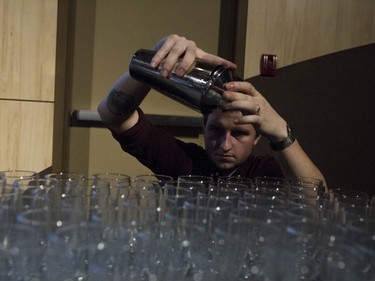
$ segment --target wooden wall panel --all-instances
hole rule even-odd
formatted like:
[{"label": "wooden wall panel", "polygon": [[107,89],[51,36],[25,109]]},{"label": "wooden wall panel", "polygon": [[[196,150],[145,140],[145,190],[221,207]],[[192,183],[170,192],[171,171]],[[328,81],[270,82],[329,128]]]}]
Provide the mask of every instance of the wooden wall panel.
[{"label": "wooden wall panel", "polygon": [[38,172],[44,170],[52,165],[52,152],[56,67],[56,53],[58,0],[0,0],[0,116],[0,129],[1,133],[0,146],[0,169],[26,169]]},{"label": "wooden wall panel", "polygon": [[262,53],[269,53],[278,55],[278,63],[280,67],[330,53],[375,42],[375,1],[371,0],[257,0],[249,0],[248,7],[244,77],[248,78],[259,74],[259,61]]},{"label": "wooden wall panel", "polygon": [[52,144],[54,103],[31,102],[19,101],[10,101],[0,100],[0,116],[1,124],[0,131],[1,135],[0,142],[0,170],[15,169],[21,169],[32,170],[38,172],[50,167],[52,163]]},{"label": "wooden wall panel", "polygon": [[55,64],[56,48],[57,1],[58,0],[0,0],[0,56],[1,60],[0,67],[0,98],[28,100],[35,100],[54,101]]}]

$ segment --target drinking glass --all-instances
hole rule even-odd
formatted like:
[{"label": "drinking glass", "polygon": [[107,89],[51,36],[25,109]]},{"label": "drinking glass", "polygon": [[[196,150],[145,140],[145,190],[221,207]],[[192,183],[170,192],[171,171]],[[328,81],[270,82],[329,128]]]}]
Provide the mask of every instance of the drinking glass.
[{"label": "drinking glass", "polygon": [[13,182],[13,187],[17,190],[18,190],[19,194],[32,194],[36,192],[42,192],[47,193],[52,189],[56,188],[59,182],[55,179],[42,179],[38,178],[36,179],[18,179]]},{"label": "drinking glass", "polygon": [[[97,173],[93,174],[92,178],[95,180],[104,180],[109,182],[110,186],[110,195],[112,199],[112,200],[116,200],[122,197],[123,197],[124,193],[126,194],[128,191],[128,187],[132,186],[131,185],[131,178],[130,176],[123,173],[109,172],[99,172],[101,173]],[[125,188],[125,191],[121,189],[121,188]]]},{"label": "drinking glass", "polygon": [[161,220],[164,215],[164,207],[163,200],[157,197],[148,196],[140,200],[137,198],[132,198],[124,204],[123,214],[122,220],[123,224],[130,228],[135,227],[139,231],[150,231],[157,230],[158,224]]},{"label": "drinking glass", "polygon": [[214,280],[277,280],[276,275],[275,265],[277,261],[278,248],[281,243],[281,232],[280,227],[275,224],[269,224],[255,220],[250,220],[244,217],[233,216],[228,220],[216,225],[214,233],[214,241],[212,249],[213,261],[213,272],[217,272]]},{"label": "drinking glass", "polygon": [[[109,184],[109,197],[104,198],[102,197],[101,201],[111,205],[116,208],[115,216],[111,222],[118,223],[121,219],[123,205],[124,199],[125,201],[129,197],[132,190],[131,187],[131,177],[123,173],[109,172],[103,172],[101,173],[97,173],[92,176],[94,181],[107,181]],[[96,196],[93,198],[97,199],[100,198]],[[107,205],[102,207],[107,208]]]},{"label": "drinking glass", "polygon": [[18,190],[16,189],[12,186],[8,185],[5,185],[0,188],[0,207],[2,206],[6,206],[10,204],[14,204],[16,199],[19,194],[18,195]]},{"label": "drinking glass", "polygon": [[369,280],[374,280],[375,276],[374,271],[374,255],[369,255],[368,251],[364,252],[350,244],[346,243],[335,243],[327,247],[322,248],[321,255],[319,258],[321,260],[320,269],[320,280],[340,280],[345,281],[358,280],[362,281]]},{"label": "drinking glass", "polygon": [[149,258],[160,261],[157,266],[154,266],[154,271],[158,277],[162,280],[211,280],[209,277],[212,271],[212,251],[213,241],[211,237],[202,226],[196,223],[194,219],[185,219],[181,208],[177,208],[173,210],[169,209],[166,217],[162,238],[158,240],[157,247],[154,252]]},{"label": "drinking glass", "polygon": [[255,206],[251,208],[237,208],[230,211],[229,217],[230,221],[237,219],[238,220],[242,220],[252,222],[250,221],[255,221],[262,222],[266,224],[281,225],[285,222],[286,217],[284,212],[263,206]]},{"label": "drinking glass", "polygon": [[85,213],[85,217],[87,222],[100,222],[109,225],[116,221],[115,215],[118,215],[117,208],[117,200],[111,197],[111,189],[110,182],[106,180],[102,180],[90,178],[88,178],[81,181],[80,188],[83,194],[82,198],[78,197],[70,198],[73,200],[70,202],[71,208],[75,208],[81,210]]},{"label": "drinking glass", "polygon": [[309,219],[314,221],[318,224],[321,223],[321,217],[319,211],[320,210],[316,207],[307,205],[302,205],[298,206],[294,206],[288,209],[286,213],[287,213],[289,219]]},{"label": "drinking glass", "polygon": [[367,217],[371,219],[375,219],[375,204],[373,203],[371,203],[368,207],[367,213]]},{"label": "drinking glass", "polygon": [[[225,184],[225,188],[221,185],[217,184],[210,184],[209,187],[209,196],[220,198],[231,201],[232,202],[234,207],[237,207],[238,203],[238,202],[242,197],[242,192],[247,189],[245,185],[239,186],[239,184],[235,184],[229,183],[231,184]],[[233,185],[233,187],[230,186]]]},{"label": "drinking glass", "polygon": [[362,239],[360,238],[358,242],[357,241],[354,245],[362,258],[363,263],[358,265],[361,267],[358,270],[362,273],[361,277],[362,275],[363,280],[375,280],[375,263],[374,265],[375,257],[375,242],[374,231],[371,231],[371,236],[368,236]]},{"label": "drinking glass", "polygon": [[251,190],[253,182],[253,180],[249,178],[242,177],[228,176],[219,176],[217,182],[218,186],[225,188],[225,185],[230,185],[227,187],[231,188],[235,185],[233,184],[238,184],[245,188],[247,190]]},{"label": "drinking glass", "polygon": [[255,195],[250,194],[249,196],[245,196],[239,199],[238,206],[240,208],[246,207],[248,208],[259,207],[263,207],[271,209],[278,210],[282,212],[286,210],[287,208],[287,201],[286,201],[284,196],[282,195],[278,195],[270,196],[266,195],[263,193],[259,194],[255,194]]},{"label": "drinking glass", "polygon": [[369,210],[368,214],[370,217],[374,217],[375,219],[375,195],[373,195],[370,200],[369,203]]},{"label": "drinking glass", "polygon": [[1,189],[6,186],[6,181],[5,177],[2,177],[0,173],[0,187]]},{"label": "drinking glass", "polygon": [[262,176],[264,177],[258,177],[254,178],[254,182],[253,191],[254,194],[266,196],[270,197],[277,196],[281,197],[285,197],[288,195],[289,191],[289,183],[286,179],[282,178],[272,177]]},{"label": "drinking glass", "polygon": [[212,196],[198,196],[186,200],[183,207],[183,220],[188,221],[192,224],[195,224],[201,227],[205,228],[208,233],[212,232],[216,224],[217,223],[228,218],[230,212],[234,207],[232,202],[221,198],[217,198]]},{"label": "drinking glass", "polygon": [[26,170],[3,170],[5,171],[0,171],[0,178],[5,180],[7,184],[12,185],[15,180],[22,179],[34,179],[38,178],[38,173],[34,171]]},{"label": "drinking glass", "polygon": [[[303,217],[304,218],[290,218],[286,220],[285,231],[283,234],[283,240],[280,246],[280,253],[279,259],[275,267],[277,268],[278,274],[284,280],[320,280],[316,278],[318,277],[320,272],[319,255],[319,248],[320,242],[319,233],[320,235],[319,227],[315,220]],[[336,280],[331,278],[326,279],[324,278],[321,280]]]},{"label": "drinking glass", "polygon": [[62,171],[64,172],[50,173],[46,174],[45,177],[47,179],[52,178],[58,180],[72,180],[79,181],[85,179],[85,175],[81,173],[73,172],[66,172]]},{"label": "drinking glass", "polygon": [[[37,233],[33,237],[34,240],[33,249],[31,256],[35,263],[32,267],[32,276],[35,276],[35,280],[47,280],[46,275],[48,268],[47,264],[48,258],[46,254],[48,249],[49,240],[54,233],[63,226],[68,225],[80,224],[83,220],[83,213],[77,210],[65,209],[58,208],[56,209],[46,207],[38,209],[29,209],[22,212],[17,216],[17,222],[21,225],[23,225],[33,229]],[[30,280],[34,280],[32,277]]]},{"label": "drinking glass", "polygon": [[59,206],[61,197],[61,194],[58,188],[58,184],[57,180],[53,179],[43,179],[38,178],[34,179],[18,179],[13,182],[13,187],[17,192],[19,196],[18,199],[20,199],[17,203],[27,205],[30,207],[34,206],[38,207],[45,206]]},{"label": "drinking glass", "polygon": [[173,181],[173,178],[169,176],[165,175],[157,174],[145,174],[143,175],[137,175],[134,180],[135,184],[135,191],[140,197],[153,196],[157,196],[162,197],[163,195],[165,185],[169,182]]},{"label": "drinking glass", "polygon": [[[135,210],[140,215],[149,215],[158,217],[162,217],[165,209],[165,203],[164,192],[165,184],[173,179],[172,177],[164,175],[154,174],[137,175],[134,180],[134,190],[125,205],[129,207],[127,211]],[[158,222],[159,218],[154,221]],[[141,222],[140,219],[136,221]]]},{"label": "drinking glass", "polygon": [[58,185],[61,191],[61,194],[62,198],[76,196],[81,196],[83,191],[79,188],[81,181],[85,179],[85,175],[80,173],[72,172],[60,172],[58,173],[50,173],[45,175],[46,180],[47,179],[56,179],[58,183]]},{"label": "drinking glass", "polygon": [[344,225],[350,229],[348,230],[354,230],[363,231],[366,233],[362,233],[362,237],[358,237],[358,242],[360,238],[374,237],[374,243],[375,241],[375,230],[375,218],[369,218],[363,217],[357,216],[359,217],[354,217],[347,221],[348,222]]},{"label": "drinking glass", "polygon": [[171,182],[166,183],[164,189],[164,196],[166,208],[170,207],[170,206],[174,207],[183,206],[184,202],[188,199],[193,197],[193,193],[190,189],[182,187],[179,187],[175,181],[171,181]]},{"label": "drinking glass", "polygon": [[329,191],[329,199],[330,207],[333,212],[339,216],[341,215],[341,220],[343,224],[349,219],[353,217],[367,217],[367,212],[369,200],[369,197],[367,193],[362,191],[353,189],[338,188],[334,188]]},{"label": "drinking glass", "polygon": [[125,229],[111,228],[92,222],[84,223],[65,226],[57,230],[51,237],[49,241],[49,246],[46,254],[48,268],[46,280],[90,280],[94,281],[111,280],[124,280],[122,274],[129,270],[131,254],[129,248],[129,243],[131,240],[129,234]]},{"label": "drinking glass", "polygon": [[38,274],[34,273],[38,271],[38,262],[34,254],[37,246],[35,238],[35,233],[31,227],[26,226],[15,223],[0,223],[0,280],[7,280],[11,281],[22,280],[32,280],[33,277],[38,277]]},{"label": "drinking glass", "polygon": [[206,192],[204,191],[208,192],[209,184],[214,182],[213,178],[212,177],[196,175],[180,175],[177,179],[177,183],[179,187],[183,187],[188,188],[193,192],[193,196],[197,196],[198,191]]},{"label": "drinking glass", "polygon": [[325,200],[318,197],[292,196],[291,198],[290,196],[287,202],[290,207],[303,206],[308,206],[316,208],[324,208],[325,206]]},{"label": "drinking glass", "polygon": [[[161,261],[157,260],[156,256],[158,256],[156,249],[162,249],[159,247],[165,243],[162,228],[164,228],[164,214],[165,210],[163,204],[164,200],[156,196],[149,196],[151,195],[141,198],[136,196],[130,198],[124,202],[124,206],[121,213],[121,221],[117,224],[120,227],[128,230],[131,238],[128,242],[128,246],[134,254],[133,265],[131,269],[128,273],[133,274],[141,279],[142,278],[152,278],[153,274],[155,274],[153,267]],[[125,281],[132,277],[127,275]],[[155,258],[149,258],[152,254]]]},{"label": "drinking glass", "polygon": [[173,181],[173,178],[170,176],[159,174],[143,174],[141,175],[137,175],[135,178],[135,182],[140,183],[144,182],[148,182],[152,183],[157,187],[162,187],[168,182]]},{"label": "drinking glass", "polygon": [[292,194],[294,192],[296,192],[302,194],[306,193],[308,196],[312,196],[314,193],[316,197],[317,196],[323,196],[327,195],[328,190],[324,185],[323,181],[315,178],[307,177],[291,177],[290,179],[289,177],[289,182]]},{"label": "drinking glass", "polygon": [[2,188],[2,192],[0,195],[0,219],[1,223],[17,223],[17,218],[16,220],[18,214],[23,211],[32,208],[41,208],[46,206],[47,200],[42,196],[19,194],[18,190],[13,186],[7,185]]},{"label": "drinking glass", "polygon": [[63,226],[70,225],[79,224],[84,221],[84,213],[80,210],[76,210],[60,208],[56,208],[44,207],[45,208],[34,209],[30,209],[20,213],[17,217],[18,222],[22,224],[27,225],[35,229],[42,239],[40,244],[45,244],[45,239],[49,235],[57,230]]}]

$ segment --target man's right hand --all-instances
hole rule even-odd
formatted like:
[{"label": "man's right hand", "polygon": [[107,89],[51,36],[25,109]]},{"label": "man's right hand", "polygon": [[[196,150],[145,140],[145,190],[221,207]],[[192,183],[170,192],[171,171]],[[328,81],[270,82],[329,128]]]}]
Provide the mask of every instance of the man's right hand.
[{"label": "man's right hand", "polygon": [[219,65],[223,65],[234,70],[236,68],[236,64],[220,57],[206,52],[199,48],[194,41],[185,38],[175,34],[172,34],[161,39],[153,48],[157,52],[150,63],[152,67],[160,69],[160,74],[164,77],[168,77],[173,69],[177,75],[181,76],[185,75],[197,60],[202,60]]}]

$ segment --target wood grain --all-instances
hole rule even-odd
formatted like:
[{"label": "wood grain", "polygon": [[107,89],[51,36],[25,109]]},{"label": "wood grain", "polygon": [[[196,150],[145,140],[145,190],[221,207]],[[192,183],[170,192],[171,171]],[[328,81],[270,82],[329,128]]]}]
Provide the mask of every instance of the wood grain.
[{"label": "wood grain", "polygon": [[0,31],[0,98],[28,100],[35,100],[54,101],[54,92],[56,49],[57,0],[0,0],[0,20],[1,18]]},{"label": "wood grain", "polygon": [[53,103],[32,102],[18,101],[8,101],[0,100],[0,115],[1,125],[0,130],[1,134],[0,143],[0,170],[13,169],[23,169],[36,171],[38,172],[51,166],[52,162],[53,108]]},{"label": "wood grain", "polygon": [[278,55],[278,66],[281,67],[312,58],[342,50],[364,45],[375,42],[375,1],[371,0],[255,0],[249,0],[248,9],[244,77],[251,77],[259,74],[259,63],[261,54],[266,53]]},{"label": "wood grain", "polygon": [[52,152],[54,109],[55,92],[57,17],[58,0],[0,0],[0,106],[0,129],[2,138],[0,140],[0,169],[24,169],[38,172],[52,166]]}]

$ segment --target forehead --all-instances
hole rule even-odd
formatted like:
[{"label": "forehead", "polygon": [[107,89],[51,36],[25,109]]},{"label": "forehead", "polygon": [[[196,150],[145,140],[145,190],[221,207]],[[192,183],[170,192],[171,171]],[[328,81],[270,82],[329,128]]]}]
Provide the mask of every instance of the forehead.
[{"label": "forehead", "polygon": [[253,126],[250,124],[246,124],[238,125],[234,123],[234,120],[240,118],[243,114],[239,111],[231,111],[213,110],[207,117],[207,121],[206,126],[213,125],[219,125],[226,128],[234,128],[246,130],[255,130]]},{"label": "forehead", "polygon": [[236,110],[224,111],[217,109],[215,110],[213,110],[208,116],[207,121],[210,122],[215,122],[219,120],[232,120],[236,118],[240,118],[242,115],[242,113],[240,111]]}]

